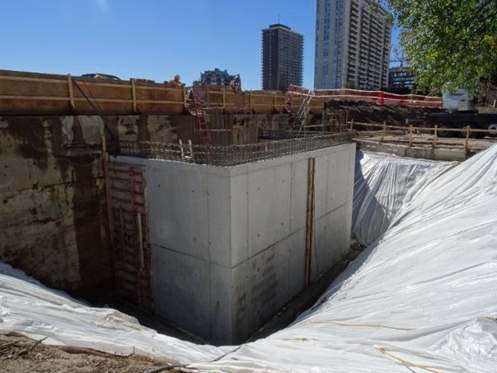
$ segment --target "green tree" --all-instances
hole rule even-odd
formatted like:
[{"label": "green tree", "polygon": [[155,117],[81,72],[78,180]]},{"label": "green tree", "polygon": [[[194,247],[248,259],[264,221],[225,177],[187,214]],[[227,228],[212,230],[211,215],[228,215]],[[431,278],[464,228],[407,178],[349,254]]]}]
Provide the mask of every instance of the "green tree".
[{"label": "green tree", "polygon": [[400,29],[399,41],[406,61],[416,74],[418,87],[429,87],[435,90],[454,90],[461,87],[466,88],[473,92],[478,92],[480,79],[490,79],[497,71],[497,0],[385,0],[393,14],[396,24]]}]

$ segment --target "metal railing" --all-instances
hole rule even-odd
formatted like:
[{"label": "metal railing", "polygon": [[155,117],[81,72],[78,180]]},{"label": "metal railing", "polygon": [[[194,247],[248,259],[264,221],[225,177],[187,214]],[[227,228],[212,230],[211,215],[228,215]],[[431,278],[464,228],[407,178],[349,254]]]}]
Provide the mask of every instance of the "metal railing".
[{"label": "metal railing", "polygon": [[348,133],[340,133],[293,138],[275,141],[270,141],[253,144],[220,146],[210,145],[201,145],[152,142],[137,142],[123,141],[110,143],[108,148],[110,154],[138,157],[153,159],[159,159],[191,163],[206,164],[218,166],[232,166],[264,160],[316,150],[351,142],[354,134]]}]

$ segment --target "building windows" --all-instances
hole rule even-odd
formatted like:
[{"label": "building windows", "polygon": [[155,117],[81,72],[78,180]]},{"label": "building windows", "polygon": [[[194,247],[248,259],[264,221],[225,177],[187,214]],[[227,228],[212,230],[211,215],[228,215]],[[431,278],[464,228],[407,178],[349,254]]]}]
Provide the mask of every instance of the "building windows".
[{"label": "building windows", "polygon": [[232,79],[234,79],[234,75],[230,75],[226,70],[223,71],[217,68],[213,70],[208,70],[201,74],[200,83],[206,85],[215,85],[228,86]]},{"label": "building windows", "polygon": [[[316,23],[315,88],[341,88],[345,82],[343,77],[356,76],[364,86],[374,86],[378,88],[386,85],[387,81],[388,51],[386,47],[390,42],[390,27],[386,22],[386,11],[380,7],[377,13],[369,11],[370,0],[317,0],[318,8],[320,16]],[[324,64],[329,64],[330,79],[325,79],[322,68]],[[365,67],[362,77],[357,75],[358,62]]]},{"label": "building windows", "polygon": [[[298,85],[302,85],[303,65],[303,35],[292,31],[289,27],[279,24],[275,24],[266,29],[262,30],[263,36],[262,71],[262,86],[264,90],[286,90],[290,84]],[[272,34],[271,39],[264,36],[268,34]]]}]

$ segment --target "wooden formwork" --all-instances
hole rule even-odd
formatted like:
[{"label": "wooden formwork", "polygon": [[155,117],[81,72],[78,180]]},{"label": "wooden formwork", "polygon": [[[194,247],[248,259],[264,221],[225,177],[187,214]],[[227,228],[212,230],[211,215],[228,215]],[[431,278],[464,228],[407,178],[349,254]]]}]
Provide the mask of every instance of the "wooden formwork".
[{"label": "wooden formwork", "polygon": [[[5,115],[13,114],[46,115],[89,114],[187,114],[188,99],[184,87],[175,87],[167,83],[161,84],[144,80],[135,79],[119,81],[99,78],[85,78],[68,75],[46,74],[0,70],[0,114]],[[195,91],[200,93],[206,108],[221,108],[225,113],[264,114],[295,112],[299,109],[302,101],[300,97],[290,97],[281,92],[255,91],[247,91],[235,94],[229,87],[207,86],[194,87]],[[323,99],[317,97],[312,99],[309,111],[318,113],[322,111]]]},{"label": "wooden formwork", "polygon": [[184,112],[184,90],[165,84],[158,84],[140,80],[118,81],[104,79],[86,78],[48,74],[28,73],[0,70],[0,113],[5,114],[117,114],[154,113],[180,114]]}]

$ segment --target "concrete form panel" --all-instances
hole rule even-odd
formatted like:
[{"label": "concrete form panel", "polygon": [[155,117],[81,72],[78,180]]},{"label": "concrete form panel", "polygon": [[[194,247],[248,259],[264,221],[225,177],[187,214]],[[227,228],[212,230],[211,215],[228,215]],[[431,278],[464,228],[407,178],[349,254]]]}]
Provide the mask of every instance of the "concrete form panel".
[{"label": "concrete form panel", "polygon": [[198,258],[209,260],[208,235],[208,205],[207,201],[208,189],[207,175],[201,167],[193,165],[188,165],[192,169],[185,169],[172,162],[161,162],[155,164],[151,171],[147,172],[148,178],[148,190],[150,209],[150,225],[151,243],[177,251]]},{"label": "concrete form panel", "polygon": [[248,260],[233,268],[232,273],[232,283],[233,287],[232,304],[232,316],[233,324],[232,335],[233,337],[232,344],[238,344],[243,342],[250,336],[249,331],[249,310],[248,306],[250,302],[250,263]]},{"label": "concrete form panel", "polygon": [[288,257],[289,264],[288,279],[288,293],[290,298],[302,291],[304,289],[305,269],[305,254],[306,232],[305,228],[298,231],[291,236],[291,245]]},{"label": "concrete form panel", "polygon": [[292,236],[287,236],[284,240],[280,241],[275,245],[276,253],[276,267],[278,282],[278,291],[276,296],[273,300],[273,309],[274,313],[278,312],[281,307],[282,307],[290,300],[291,296],[289,293],[289,275],[293,275],[293,273],[290,273],[289,260],[290,252],[292,248],[293,242]]},{"label": "concrete form panel", "polygon": [[331,267],[331,258],[332,254],[330,249],[331,243],[326,240],[326,230],[330,228],[328,225],[329,221],[329,215],[326,215],[315,221],[315,227],[314,244],[312,252],[312,256],[311,279],[314,280],[325,272]]},{"label": "concrete form panel", "polygon": [[347,149],[340,149],[342,150],[329,155],[329,161],[328,178],[327,193],[326,210],[327,212],[332,211],[347,202],[351,200],[350,195],[350,158],[350,151]]},{"label": "concrete form panel", "polygon": [[297,230],[305,228],[306,224],[306,214],[302,213],[307,209],[307,191],[308,169],[308,160],[305,159],[291,164],[292,171],[291,184],[291,215],[290,228],[291,232],[295,232]]},{"label": "concrete form panel", "polygon": [[326,206],[328,183],[328,156],[326,155],[324,156],[316,157],[315,166],[315,220],[325,215],[327,211]]},{"label": "concrete form panel", "polygon": [[250,295],[248,307],[249,311],[249,333],[253,333],[261,326],[268,322],[271,318],[288,300],[288,262],[287,258],[288,254],[288,249],[291,243],[291,238],[287,239],[261,252],[250,259],[249,272],[249,277]]},{"label": "concrete form panel", "polygon": [[[347,149],[349,154],[349,161],[348,159],[349,167],[348,181],[347,184],[348,186],[352,185],[353,187],[355,180],[355,160],[356,154],[355,143],[353,149]],[[348,201],[353,201],[354,188],[352,187],[353,188],[348,188],[347,202]]]},{"label": "concrete form panel", "polygon": [[215,264],[211,264],[210,271],[210,324],[210,334],[208,338],[212,343],[219,344],[230,344],[232,341],[232,331],[233,325],[231,307],[232,309],[232,269]]},{"label": "concrete form panel", "polygon": [[204,197],[208,202],[208,219],[201,224],[208,225],[208,243],[210,255],[210,261],[226,267],[231,267],[231,257],[232,253],[231,246],[231,205],[230,196],[231,192],[230,183],[230,177],[223,175],[207,174],[208,192]]},{"label": "concrete form panel", "polygon": [[210,338],[210,312],[211,308],[210,299],[210,266],[209,262],[156,246],[152,244],[152,264],[155,307],[156,314],[181,326],[185,329],[204,338]]},{"label": "concrete form panel", "polygon": [[346,254],[350,245],[350,230],[346,231],[350,224],[351,210],[350,208],[351,204],[345,204],[335,210],[327,216],[327,228],[325,232],[325,241],[329,243],[330,247],[329,254],[330,252],[330,265],[336,264],[340,258]]},{"label": "concrete form panel", "polygon": [[264,169],[258,172],[251,172],[248,176],[248,197],[249,203],[248,207],[249,225],[249,257],[253,256],[289,235],[290,223],[290,209],[291,169],[290,164],[286,164]]},{"label": "concrete form panel", "polygon": [[248,174],[242,175],[231,177],[231,251],[231,262],[233,268],[248,258],[248,178]]}]

